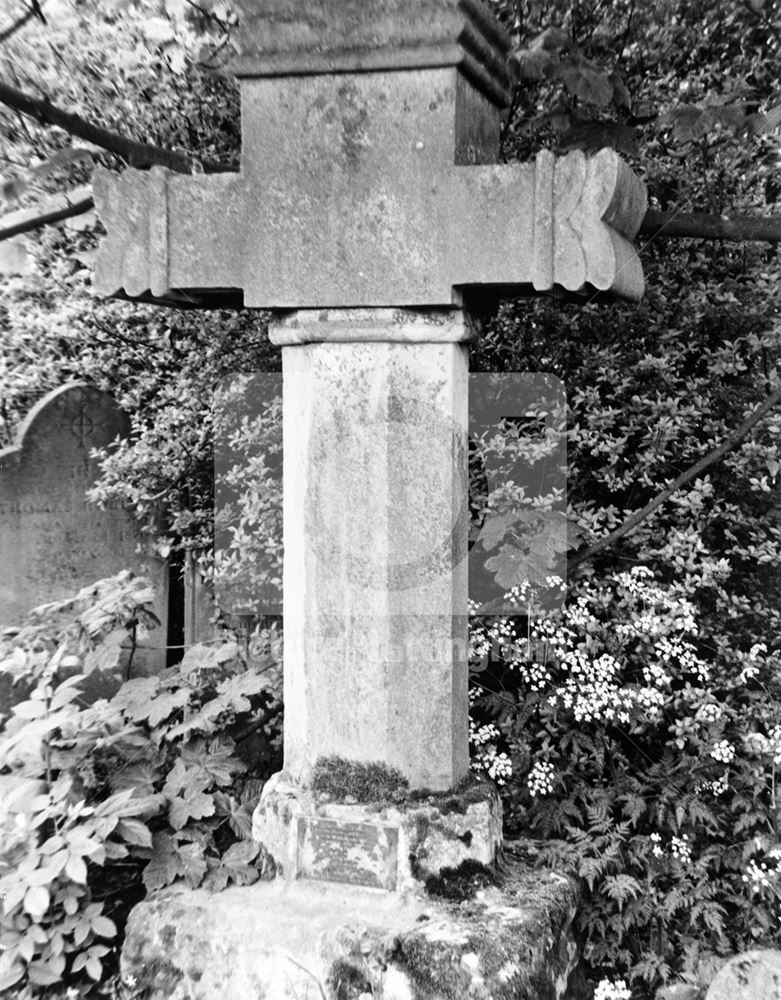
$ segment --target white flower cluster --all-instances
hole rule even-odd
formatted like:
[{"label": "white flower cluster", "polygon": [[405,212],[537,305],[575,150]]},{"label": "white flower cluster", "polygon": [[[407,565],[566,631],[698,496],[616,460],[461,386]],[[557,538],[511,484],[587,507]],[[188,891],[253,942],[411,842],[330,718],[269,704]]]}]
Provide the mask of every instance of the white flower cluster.
[{"label": "white flower cluster", "polygon": [[766,863],[762,862],[758,863],[752,859],[748,864],[745,872],[742,877],[742,881],[749,885],[753,894],[759,894],[765,889],[770,888],[772,883],[771,872]]},{"label": "white flower cluster", "polygon": [[629,711],[634,699],[634,693],[620,688],[617,681],[621,665],[612,655],[605,653],[592,660],[581,647],[568,651],[563,659],[562,664],[568,672],[562,683],[549,700],[551,705],[560,704],[573,711],[576,720],[586,722],[603,720],[608,721],[618,720],[625,723],[629,721]]},{"label": "white flower cluster", "polygon": [[547,667],[543,664],[535,661],[521,661],[517,663],[519,672],[524,681],[532,691],[542,691],[552,682],[551,674]]},{"label": "white flower cluster", "polygon": [[712,724],[716,723],[721,719],[723,712],[722,707],[715,703],[708,703],[699,707],[695,717],[698,722],[702,724]]},{"label": "white flower cluster", "polygon": [[550,762],[544,761],[538,761],[533,766],[527,778],[527,784],[531,796],[535,797],[547,795],[552,793],[554,789],[555,773],[555,768]]},{"label": "white flower cluster", "polygon": [[690,643],[684,640],[679,636],[663,636],[656,640],[654,648],[664,664],[668,664],[672,661],[676,661],[681,672],[696,674],[703,681],[708,679],[709,670],[705,662],[696,655],[695,647]]},{"label": "white flower cluster", "polygon": [[506,753],[498,751],[495,745],[488,745],[485,749],[474,756],[472,763],[473,769],[487,773],[492,780],[498,785],[504,785],[508,779],[512,777],[513,770],[511,760]]},{"label": "white flower cluster", "polygon": [[716,796],[724,794],[729,789],[729,772],[725,771],[721,777],[712,781],[698,782],[695,787],[695,791],[699,794],[705,791],[709,791]]},{"label": "white flower cluster", "polygon": [[492,652],[498,656],[504,656],[508,650],[517,640],[513,623],[509,619],[495,617],[487,619],[478,615],[479,605],[470,599],[469,605],[470,615],[476,616],[474,622],[469,631],[469,661],[475,663],[486,662]]},{"label": "white flower cluster", "polygon": [[731,763],[735,757],[735,747],[727,740],[721,740],[714,745],[710,751],[710,756],[717,761],[726,764]]},{"label": "white flower cluster", "polygon": [[470,743],[478,747],[482,747],[489,743],[498,739],[500,735],[498,728],[494,723],[488,723],[478,727],[470,719],[469,728],[469,739]]},{"label": "white flower cluster", "polygon": [[746,743],[755,753],[766,756],[772,757],[774,765],[781,765],[781,726],[777,726],[773,728],[768,736],[755,732],[749,734],[744,738]]},{"label": "white flower cluster", "polygon": [[594,1000],[631,1000],[631,992],[624,980],[619,980],[611,982],[605,978],[598,983],[594,996]]},{"label": "white flower cluster", "polygon": [[495,742],[501,736],[498,727],[493,723],[488,723],[478,727],[470,719],[470,731],[469,736],[470,744],[477,749],[473,754],[471,765],[474,770],[486,772],[497,784],[502,785],[512,776],[512,762],[507,754],[498,750]]},{"label": "white flower cluster", "polygon": [[683,864],[690,864],[692,859],[691,847],[689,841],[688,835],[683,834],[681,838],[674,836],[671,839],[670,849],[672,856]]},{"label": "white flower cluster", "polygon": [[[689,841],[688,835],[685,834],[680,837],[673,836],[670,841],[669,852],[674,859],[684,864],[690,864],[692,859],[691,847]],[[652,844],[652,854],[656,857],[662,858],[667,852],[663,846],[662,837],[659,833],[652,833],[649,838]]]}]

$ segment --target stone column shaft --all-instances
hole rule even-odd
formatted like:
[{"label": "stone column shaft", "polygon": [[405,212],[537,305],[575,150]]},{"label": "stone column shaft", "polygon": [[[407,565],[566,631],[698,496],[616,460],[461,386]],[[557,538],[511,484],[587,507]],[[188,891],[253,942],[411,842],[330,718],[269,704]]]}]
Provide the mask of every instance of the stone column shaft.
[{"label": "stone column shaft", "polygon": [[272,326],[271,339],[283,347],[284,397],[284,479],[285,773],[297,784],[307,784],[317,758],[334,754],[353,761],[379,761],[399,769],[414,787],[442,790],[454,786],[468,771],[467,634],[467,425],[468,329],[461,311],[355,310],[295,312]]}]

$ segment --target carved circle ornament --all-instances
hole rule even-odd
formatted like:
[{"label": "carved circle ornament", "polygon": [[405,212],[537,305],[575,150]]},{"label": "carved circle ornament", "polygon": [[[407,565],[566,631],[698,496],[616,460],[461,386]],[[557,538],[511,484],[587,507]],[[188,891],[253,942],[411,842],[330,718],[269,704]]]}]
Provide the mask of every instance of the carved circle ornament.
[{"label": "carved circle ornament", "polygon": [[[382,405],[361,416],[361,434],[351,433],[351,426],[337,418],[323,423],[313,432],[308,463],[317,473],[309,487],[311,495],[307,504],[307,537],[312,540],[313,556],[325,566],[340,565],[353,583],[373,592],[410,590],[439,581],[451,581],[454,568],[466,559],[469,516],[465,470],[467,461],[467,433],[434,403],[391,392]],[[421,485],[432,475],[424,466],[440,449],[423,445],[427,434],[432,441],[452,441],[442,475],[434,478],[430,495],[423,496]],[[365,524],[365,510],[373,510],[387,519],[388,559],[377,554],[378,546],[367,543],[367,533],[377,528]],[[371,475],[377,468],[377,447],[387,452],[393,481],[389,496],[388,481]],[[356,478],[355,470],[365,469],[366,475]],[[449,520],[450,527],[443,533],[442,523]],[[453,484],[450,489],[442,489],[443,481]],[[339,525],[339,535],[332,529]]]}]

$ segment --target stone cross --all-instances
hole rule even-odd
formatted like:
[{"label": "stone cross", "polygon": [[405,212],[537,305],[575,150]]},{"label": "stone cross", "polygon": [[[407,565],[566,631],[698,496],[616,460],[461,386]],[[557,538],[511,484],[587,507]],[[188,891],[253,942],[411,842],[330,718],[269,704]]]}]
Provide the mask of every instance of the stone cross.
[{"label": "stone cross", "polygon": [[467,344],[474,334],[470,305],[479,291],[597,290],[635,299],[643,293],[642,270],[631,243],[646,210],[645,188],[613,151],[538,155],[534,164],[498,164],[501,117],[510,100],[509,39],[480,0],[241,0],[243,20],[235,72],[241,83],[243,150],[238,174],[182,176],[159,168],[96,176],[95,199],[107,232],[94,280],[99,293],[274,310],[269,336],[283,349],[284,405],[285,774],[305,786],[318,758],[335,754],[353,761],[381,761],[402,771],[412,787],[442,790],[455,786],[468,770],[467,635]]}]

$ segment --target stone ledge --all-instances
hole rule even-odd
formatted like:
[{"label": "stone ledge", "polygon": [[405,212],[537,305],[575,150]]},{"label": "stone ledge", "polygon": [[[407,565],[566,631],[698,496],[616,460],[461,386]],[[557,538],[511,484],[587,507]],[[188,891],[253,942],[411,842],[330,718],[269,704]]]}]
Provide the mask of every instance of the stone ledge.
[{"label": "stone ledge", "polygon": [[136,906],[130,915],[121,961],[121,973],[126,997],[147,1000],[279,1000],[307,996],[336,1000],[357,1000],[363,993],[389,1000],[460,1000],[469,995],[493,1000],[568,1000],[570,976],[577,963],[577,949],[570,929],[578,897],[569,880],[549,872],[530,871],[515,862],[504,870],[501,887],[482,888],[470,899],[451,903],[429,897],[405,898],[369,889],[307,883],[265,882],[212,894],[202,890],[169,890]]}]

